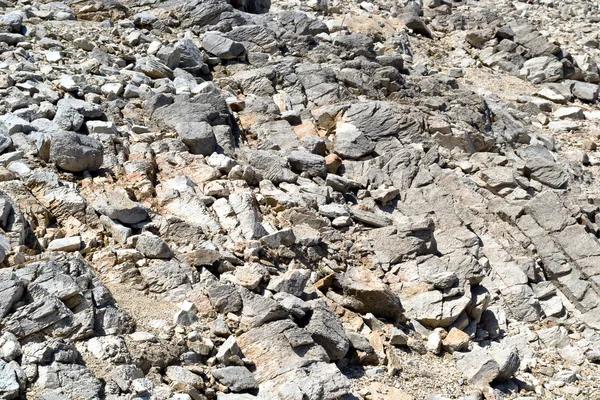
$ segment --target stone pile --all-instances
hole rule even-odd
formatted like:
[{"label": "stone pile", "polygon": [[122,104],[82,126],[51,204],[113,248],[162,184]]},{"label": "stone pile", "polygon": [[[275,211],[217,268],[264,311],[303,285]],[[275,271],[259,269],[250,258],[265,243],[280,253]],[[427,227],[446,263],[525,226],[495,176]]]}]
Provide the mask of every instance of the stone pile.
[{"label": "stone pile", "polygon": [[464,1],[285,2],[269,0],[39,3],[17,0],[0,3],[0,398],[82,399],[414,399],[593,398],[600,396],[600,201],[598,195],[598,81],[597,4],[576,0],[565,3]]}]

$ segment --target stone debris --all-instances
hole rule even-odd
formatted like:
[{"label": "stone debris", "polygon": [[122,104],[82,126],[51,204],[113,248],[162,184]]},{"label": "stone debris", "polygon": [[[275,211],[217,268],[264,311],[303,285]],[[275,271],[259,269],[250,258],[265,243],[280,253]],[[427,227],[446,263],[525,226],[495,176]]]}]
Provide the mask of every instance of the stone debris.
[{"label": "stone debris", "polygon": [[1,399],[365,399],[600,399],[600,201],[598,195],[600,80],[599,4],[582,0],[480,1],[320,1],[248,0],[31,2],[0,0],[0,378]]}]

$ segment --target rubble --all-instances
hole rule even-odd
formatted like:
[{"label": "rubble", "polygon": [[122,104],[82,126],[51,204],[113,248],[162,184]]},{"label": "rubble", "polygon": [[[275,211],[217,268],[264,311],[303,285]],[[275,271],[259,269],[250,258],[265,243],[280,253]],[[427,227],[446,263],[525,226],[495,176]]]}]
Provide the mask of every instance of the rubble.
[{"label": "rubble", "polygon": [[599,54],[597,4],[580,0],[555,1],[324,1],[292,2],[280,0],[37,3],[19,0],[0,3],[0,398],[312,399],[443,398],[599,398],[600,242],[598,186]]}]

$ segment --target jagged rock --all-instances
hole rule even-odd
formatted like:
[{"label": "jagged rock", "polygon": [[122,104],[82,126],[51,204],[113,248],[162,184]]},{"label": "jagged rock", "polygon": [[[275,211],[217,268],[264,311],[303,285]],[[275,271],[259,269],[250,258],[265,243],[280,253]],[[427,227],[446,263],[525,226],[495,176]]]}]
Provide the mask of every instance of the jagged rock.
[{"label": "jagged rock", "polygon": [[224,60],[232,60],[245,55],[246,50],[242,44],[222,36],[214,34],[207,34],[202,41],[202,47],[208,52]]},{"label": "jagged rock", "polygon": [[136,249],[147,258],[168,259],[172,257],[173,253],[166,242],[158,236],[152,235],[141,235],[137,238]]},{"label": "jagged rock", "polygon": [[215,150],[217,143],[212,127],[207,122],[186,122],[177,124],[175,128],[178,133],[179,137],[186,145],[192,154],[201,154],[205,156],[211,155]]},{"label": "jagged rock", "polygon": [[335,151],[341,158],[356,159],[369,154],[375,149],[375,143],[371,140],[352,123],[339,122],[336,128],[335,145]]},{"label": "jagged rock", "polygon": [[292,348],[283,332],[297,327],[291,320],[281,320],[272,322],[250,330],[238,338],[240,348],[245,356],[254,362],[256,369],[254,376],[259,384],[301,367],[307,366],[318,361],[328,361],[329,357],[321,346],[314,344]]},{"label": "jagged rock", "polygon": [[0,396],[5,399],[9,400],[18,398],[21,388],[14,366],[1,360],[0,361]]},{"label": "jagged rock", "polygon": [[245,367],[233,366],[221,368],[211,370],[211,374],[222,384],[229,388],[232,392],[239,392],[256,389],[258,388],[258,384],[249,370]]},{"label": "jagged rock", "polygon": [[234,285],[215,282],[208,287],[208,295],[213,306],[221,313],[237,312],[242,309],[242,299],[240,295],[237,291]]},{"label": "jagged rock", "polygon": [[98,140],[78,134],[67,132],[63,132],[53,135],[50,141],[49,157],[50,161],[55,163],[57,167],[69,172],[94,171],[99,169],[103,162],[104,151],[102,145]]},{"label": "jagged rock", "polygon": [[483,387],[487,385],[499,376],[499,365],[484,349],[475,349],[466,353],[455,353],[456,363],[457,368],[461,371],[468,382],[477,387]]},{"label": "jagged rock", "polygon": [[299,173],[305,172],[310,176],[326,176],[326,166],[324,157],[314,154],[298,151],[292,151],[288,157],[288,162],[292,170]]},{"label": "jagged rock", "polygon": [[174,75],[172,70],[157,59],[150,57],[142,57],[136,61],[135,70],[143,73],[149,77],[154,79],[158,79],[165,78],[173,79]]},{"label": "jagged rock", "polygon": [[70,252],[79,250],[81,247],[81,237],[77,236],[66,238],[53,240],[48,246],[48,251],[65,251]]},{"label": "jagged rock", "polygon": [[41,331],[52,326],[65,319],[72,317],[72,313],[61,301],[54,297],[43,297],[17,310],[6,318],[4,325],[5,330],[12,333],[20,339]]},{"label": "jagged rock", "polygon": [[175,387],[184,387],[188,385],[196,389],[204,388],[204,382],[200,376],[182,367],[178,366],[169,366],[166,370],[166,375],[168,379],[172,382]]},{"label": "jagged rock", "polygon": [[16,275],[9,273],[0,275],[0,317],[5,317],[10,311],[15,303],[20,300],[24,293],[24,284]]},{"label": "jagged rock", "polygon": [[330,359],[335,360],[339,360],[345,356],[349,348],[349,341],[344,331],[343,327],[329,308],[326,303],[320,300],[315,300],[308,302],[312,310],[312,315],[308,324],[305,329],[310,332],[314,340],[325,349]]},{"label": "jagged rock", "polygon": [[267,288],[272,291],[277,292],[284,292],[299,297],[301,296],[310,277],[310,271],[301,269],[291,269],[279,276],[274,277],[272,276]]},{"label": "jagged rock", "polygon": [[369,271],[366,268],[354,267],[349,269],[343,274],[336,276],[336,280],[342,288],[344,295],[352,298],[361,306],[354,310],[362,314],[371,313],[376,316],[386,318],[392,321],[398,320],[402,315],[402,306],[399,298],[384,284]]},{"label": "jagged rock", "polygon": [[117,188],[106,192],[96,197],[93,203],[93,207],[100,213],[112,219],[118,220],[123,223],[128,224],[134,224],[142,221],[146,219],[148,215],[146,209],[141,205],[131,200],[125,190],[121,188]]}]

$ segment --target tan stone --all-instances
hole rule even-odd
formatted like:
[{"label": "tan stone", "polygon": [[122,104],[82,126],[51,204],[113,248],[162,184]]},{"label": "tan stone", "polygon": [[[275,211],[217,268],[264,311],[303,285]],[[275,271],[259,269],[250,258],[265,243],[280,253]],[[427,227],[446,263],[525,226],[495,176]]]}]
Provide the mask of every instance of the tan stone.
[{"label": "tan stone", "polygon": [[469,335],[462,331],[456,328],[452,328],[446,337],[442,342],[442,346],[445,351],[452,353],[456,351],[460,351],[467,350],[469,342]]}]

